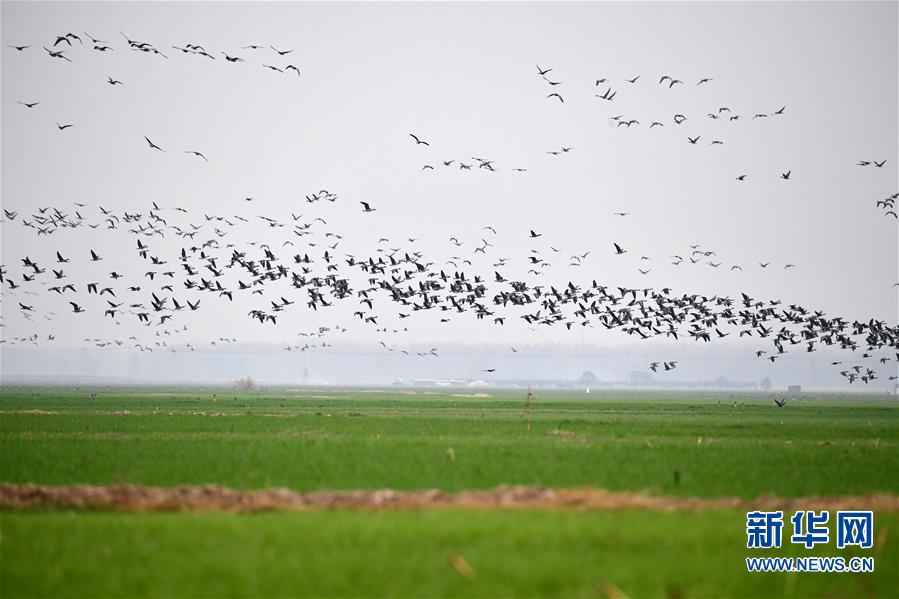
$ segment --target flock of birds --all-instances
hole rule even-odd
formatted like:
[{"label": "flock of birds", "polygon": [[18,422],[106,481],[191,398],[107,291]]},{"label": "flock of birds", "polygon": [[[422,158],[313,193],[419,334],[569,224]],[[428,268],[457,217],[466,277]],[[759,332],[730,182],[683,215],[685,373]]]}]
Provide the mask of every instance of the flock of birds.
[{"label": "flock of birds", "polygon": [[[496,160],[471,156],[467,159],[451,159],[425,163],[421,168],[422,171],[434,171],[440,168],[457,168],[461,171],[479,171],[496,172],[501,170],[496,164]],[[728,106],[716,106],[706,113],[704,118],[721,123],[734,124],[746,118]],[[563,81],[555,81],[550,75],[554,68],[542,68],[536,64],[537,73],[549,88],[550,92],[546,97],[549,101],[557,101],[561,104],[566,103],[557,86],[563,85]],[[672,115],[649,120],[648,130],[665,127],[666,122],[674,126],[683,126],[690,118],[683,114],[677,113]],[[596,98],[606,101],[613,101],[618,93],[610,79],[603,77],[595,80],[595,87],[605,86],[605,91],[601,94],[594,94]],[[637,118],[619,114],[609,117],[610,123],[614,123],[614,127],[629,129],[633,126],[641,126],[641,121]],[[752,120],[783,116],[787,110],[785,105],[769,112],[754,112],[750,118]],[[683,80],[664,74],[659,77],[658,85],[671,90],[677,85],[684,85]],[[560,156],[571,152],[575,148],[564,146],[558,149],[549,150],[545,153],[552,156]],[[416,145],[424,146],[429,149],[432,145],[414,132],[409,134]],[[685,135],[688,145],[699,145],[703,138],[703,134]],[[882,168],[887,161],[873,161],[861,160],[858,165]],[[779,180],[790,181],[792,176],[792,168],[778,173]],[[622,81],[629,86],[636,86],[642,75],[637,75]],[[709,146],[723,146],[725,141],[716,137],[707,141]],[[749,178],[749,174],[741,173],[734,176],[734,180],[745,183]],[[710,77],[703,77],[696,82],[696,86],[706,85],[714,80]],[[524,173],[530,169],[519,166],[509,169],[513,172]],[[886,207],[893,208],[892,201],[888,201]],[[896,213],[887,211],[886,214],[896,217]],[[704,117],[691,117],[696,120]],[[898,194],[891,197],[894,201]]]},{"label": "flock of birds", "polygon": [[[527,255],[514,258],[497,256],[498,232],[493,226],[483,226],[480,243],[470,244],[452,236],[449,260],[431,259],[415,245],[418,240],[380,238],[375,249],[358,255],[340,250],[343,237],[322,216],[195,213],[183,207],[154,204],[139,213],[76,202],[72,205],[47,205],[28,215],[4,207],[2,223],[31,229],[38,240],[64,230],[84,231],[91,240],[98,231],[131,239],[131,258],[137,266],[121,272],[104,267],[107,258],[88,246],[76,254],[53,247],[51,262],[32,255],[49,250],[51,241],[22,252],[13,266],[0,265],[3,296],[15,295],[18,313],[26,320],[58,318],[65,307],[74,316],[96,311],[117,325],[129,323],[147,330],[158,339],[150,343],[136,337],[84,338],[97,347],[126,347],[142,351],[177,350],[167,340],[188,330],[184,320],[214,302],[232,303],[239,295],[256,304],[245,315],[262,326],[277,326],[283,313],[300,309],[324,311],[339,303],[352,305],[357,322],[385,335],[405,330],[385,324],[385,314],[403,321],[415,314],[432,313],[441,325],[467,317],[502,327],[510,319],[522,319],[533,331],[545,327],[614,330],[638,339],[667,338],[709,342],[731,336],[757,338],[771,344],[755,356],[773,363],[791,351],[814,352],[822,348],[846,350],[857,364],[832,363],[848,381],[868,383],[880,378],[877,368],[899,360],[899,328],[878,320],[850,320],[794,304],[742,294],[739,298],[675,292],[670,288],[626,287],[571,280],[555,286],[543,278],[559,253],[569,268],[582,267],[593,250],[567,255],[533,228],[516,234],[533,245]],[[695,243],[666,259],[672,264],[743,270],[742,264],[724,264],[716,251]],[[326,335],[347,332],[347,323],[300,332],[307,343],[287,346],[288,351],[327,346]],[[51,58],[71,61],[67,53],[85,40],[69,32],[43,48]],[[202,45],[191,43],[171,48],[214,61],[219,54],[229,63],[245,62],[237,53],[209,52]],[[442,160],[442,167],[497,172],[496,160],[474,157],[470,161]],[[564,104],[560,82],[549,76],[553,69],[537,67],[538,73],[549,87],[547,99]],[[596,79],[597,98],[611,103],[620,91],[607,78]],[[154,44],[133,40],[122,34],[130,51],[169,57]],[[33,334],[1,339],[0,343],[39,345],[56,339]],[[309,205],[343,201],[338,194],[322,189],[305,197]],[[732,123],[742,118],[726,106],[706,114],[709,119]],[[261,224],[268,229],[267,242],[241,239],[242,233]],[[270,52],[281,59],[292,51],[252,43],[241,51]],[[660,360],[648,364],[653,373],[675,370],[678,361]],[[671,90],[688,84],[674,76],[662,75],[657,84]],[[651,273],[652,257],[632,253],[642,275]],[[109,43],[85,34],[96,52],[115,51]],[[896,194],[876,204],[894,217]],[[617,115],[617,128],[642,125],[638,119]],[[618,258],[630,251],[614,241],[605,251]],[[75,261],[88,278],[75,280],[66,272]],[[430,142],[417,133],[408,133],[415,145],[430,149]],[[261,67],[283,73],[299,68],[261,63]],[[754,113],[753,119],[784,115],[785,106],[770,113]],[[422,358],[439,358],[438,348],[415,353]],[[370,202],[359,201],[362,215],[377,211]],[[149,151],[167,152],[144,134]],[[208,161],[204,152],[189,148],[183,152]],[[556,157],[573,151],[571,146],[547,152]],[[861,161],[859,165],[882,168],[885,161]],[[527,266],[527,276],[512,276],[519,264]],[[671,120],[677,127],[689,117],[676,113]],[[489,261],[491,274],[480,273],[481,259]],[[220,337],[210,343],[236,343],[236,338]],[[410,354],[381,340],[383,349]],[[40,101],[18,102],[31,111]],[[665,122],[653,120],[648,128],[665,127]],[[705,76],[694,85],[707,85],[714,80]],[[695,134],[687,143],[697,145],[703,136]],[[639,74],[623,83],[638,86]],[[792,171],[787,169],[779,178],[789,182]],[[108,85],[125,85],[110,75]],[[12,46],[17,52],[27,51],[31,46]],[[759,261],[759,268],[767,269],[773,262]],[[74,125],[56,123],[61,132]],[[196,350],[189,342],[181,346],[188,351]],[[626,212],[614,212],[619,219],[630,215]],[[795,268],[786,262],[777,268]],[[709,145],[724,144],[716,138]]]},{"label": "flock of birds", "polygon": [[[73,62],[65,52],[72,51],[79,47],[87,49],[90,44],[85,45],[83,38],[77,34],[70,32],[56,37],[50,48],[42,46],[48,57]],[[171,45],[172,49],[188,55],[194,55],[216,60],[215,56],[221,54],[226,62],[233,63],[246,62],[244,58],[236,54],[232,55],[224,51],[209,53],[201,44],[187,43],[182,46]],[[170,57],[152,43],[130,39],[126,34],[120,32],[131,51],[149,53],[167,59]],[[271,45],[250,44],[242,47],[241,51],[247,51],[254,52],[271,50],[276,57],[282,59],[294,50],[281,50]],[[107,52],[116,50],[109,42],[95,38],[91,35],[85,32],[84,36],[93,44],[92,49],[97,52]],[[301,76],[300,69],[291,63],[280,67],[261,62],[261,67],[284,74],[290,71],[294,71],[298,77]],[[32,47],[28,45],[16,45],[8,44],[7,46],[19,52],[24,52]],[[121,82],[109,80],[110,85],[121,84]],[[78,46],[73,45],[74,41],[78,41]]]}]

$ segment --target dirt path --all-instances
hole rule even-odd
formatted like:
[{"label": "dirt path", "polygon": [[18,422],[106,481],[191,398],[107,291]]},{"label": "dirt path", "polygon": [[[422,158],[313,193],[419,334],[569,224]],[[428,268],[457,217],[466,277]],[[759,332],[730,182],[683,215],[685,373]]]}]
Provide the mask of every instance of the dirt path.
[{"label": "dirt path", "polygon": [[92,486],[82,485],[56,487],[33,485],[1,484],[0,489],[0,509],[13,510],[41,507],[139,512],[146,511],[208,511],[251,512],[277,510],[297,511],[320,509],[374,510],[414,510],[431,508],[609,510],[636,509],[677,511],[693,511],[709,509],[764,509],[769,510],[814,509],[868,509],[892,512],[899,512],[899,496],[883,494],[860,496],[787,498],[764,496],[751,500],[730,497],[708,498],[657,496],[634,492],[613,492],[591,488],[554,490],[531,487],[499,487],[488,490],[473,490],[450,493],[435,490],[417,491],[374,490],[368,491],[323,491],[300,493],[284,489],[245,491],[212,485],[164,488],[127,485]]}]

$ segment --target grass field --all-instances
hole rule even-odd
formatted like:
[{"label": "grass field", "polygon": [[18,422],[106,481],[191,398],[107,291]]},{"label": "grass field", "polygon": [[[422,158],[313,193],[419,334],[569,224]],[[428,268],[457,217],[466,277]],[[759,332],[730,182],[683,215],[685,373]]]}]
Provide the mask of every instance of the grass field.
[{"label": "grass field", "polygon": [[[93,401],[85,390],[3,389],[0,393],[0,482],[50,485],[127,483],[155,486],[213,483],[241,489],[287,487],[298,491],[373,488],[464,490],[519,483],[557,488],[585,486],[691,497],[850,495],[899,492],[899,411],[895,399],[858,396],[805,396],[781,409],[767,398],[749,395],[599,393],[590,396],[553,392],[537,398],[529,432],[521,393],[491,392],[492,397],[458,397],[442,393],[399,394],[396,390],[283,389],[235,396],[221,390],[100,390]],[[857,555],[875,555],[874,574],[748,574],[745,568],[745,512],[724,509],[696,512],[463,511],[446,509],[396,512],[121,514],[38,510],[0,513],[0,593],[4,596],[360,596],[594,596],[619,592],[629,596],[896,596],[899,592],[899,514],[876,515],[879,547]],[[811,551],[787,545],[775,555],[852,555],[831,546]],[[461,575],[446,562],[449,554],[460,554],[475,570],[472,578]]]}]

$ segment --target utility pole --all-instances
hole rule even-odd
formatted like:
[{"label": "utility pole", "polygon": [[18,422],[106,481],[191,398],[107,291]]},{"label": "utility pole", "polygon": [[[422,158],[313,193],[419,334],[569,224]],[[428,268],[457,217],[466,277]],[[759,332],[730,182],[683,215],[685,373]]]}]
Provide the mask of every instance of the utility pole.
[{"label": "utility pole", "polygon": [[529,384],[527,397],[526,401],[527,421],[527,429],[529,433],[531,430],[531,403],[533,396],[531,391],[531,387]]}]

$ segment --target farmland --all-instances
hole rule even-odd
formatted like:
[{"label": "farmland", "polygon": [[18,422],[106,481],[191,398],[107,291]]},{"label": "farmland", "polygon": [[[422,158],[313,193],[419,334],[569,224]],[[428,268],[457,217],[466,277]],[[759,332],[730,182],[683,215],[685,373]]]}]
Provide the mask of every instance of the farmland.
[{"label": "farmland", "polygon": [[[870,396],[805,395],[781,408],[762,395],[539,392],[529,417],[520,392],[492,391],[481,393],[384,389],[274,389],[238,395],[223,389],[54,389],[6,388],[0,396],[0,482],[54,486],[127,484],[154,487],[215,484],[241,491],[281,487],[298,492],[383,489],[461,491],[519,485],[556,489],[593,488],[670,498],[729,498],[896,495],[899,487],[899,409],[893,399]],[[47,506],[2,513],[2,587],[4,596],[93,595],[342,596],[367,588],[375,595],[510,596],[683,595],[884,595],[896,590],[899,522],[894,511],[877,514],[875,557],[879,566],[873,574],[746,574],[745,509],[608,510],[504,509],[326,510],[240,514],[208,511],[177,513],[114,513]],[[811,551],[788,547],[776,555],[833,555],[833,545]],[[472,570],[452,566],[458,554]]]}]

